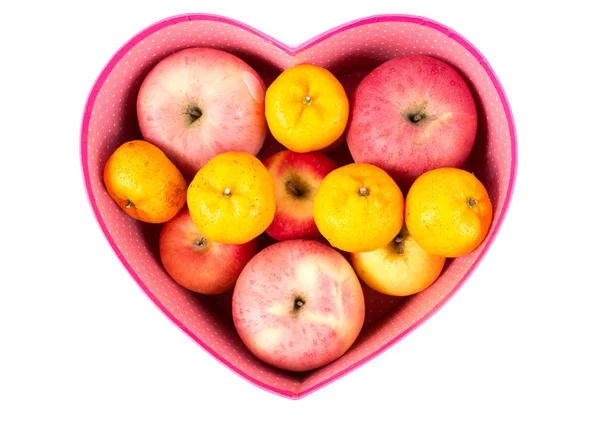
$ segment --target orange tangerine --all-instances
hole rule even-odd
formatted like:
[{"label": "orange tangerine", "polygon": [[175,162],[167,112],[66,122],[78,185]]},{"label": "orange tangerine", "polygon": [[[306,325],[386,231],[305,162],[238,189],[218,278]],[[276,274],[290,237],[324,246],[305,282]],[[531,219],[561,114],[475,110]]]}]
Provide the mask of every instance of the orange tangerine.
[{"label": "orange tangerine", "polygon": [[254,156],[245,152],[230,151],[216,155],[199,170],[190,184],[187,193],[187,202],[192,220],[208,240],[228,244],[243,244],[257,237],[266,230],[274,218],[276,205],[274,181],[264,164]]},{"label": "orange tangerine", "polygon": [[365,252],[377,250],[392,241],[399,232],[403,224],[404,206],[404,197],[399,187],[383,169],[370,164],[353,163],[338,168],[328,174],[323,180],[315,196],[313,204],[313,217],[319,230],[332,246],[347,252]]},{"label": "orange tangerine", "polygon": [[431,254],[446,257],[458,257],[469,253],[476,249],[486,237],[492,222],[493,209],[488,193],[482,182],[471,173],[459,168],[439,168],[426,172],[418,177],[409,190],[406,198],[405,219],[408,230],[421,247]]},{"label": "orange tangerine", "polygon": [[110,196],[127,214],[138,220],[150,223],[163,223],[174,217],[185,204],[186,198],[187,183],[179,170],[163,151],[156,146],[144,140],[132,140],[120,145],[111,155],[105,165],[103,173],[103,181]]},{"label": "orange tangerine", "polygon": [[349,113],[349,102],[343,86],[331,72],[324,68],[309,64],[301,64],[285,70],[279,75],[267,89],[265,96],[265,113],[268,126],[275,139],[290,150],[301,153],[319,150],[329,146],[341,137],[347,124]]}]

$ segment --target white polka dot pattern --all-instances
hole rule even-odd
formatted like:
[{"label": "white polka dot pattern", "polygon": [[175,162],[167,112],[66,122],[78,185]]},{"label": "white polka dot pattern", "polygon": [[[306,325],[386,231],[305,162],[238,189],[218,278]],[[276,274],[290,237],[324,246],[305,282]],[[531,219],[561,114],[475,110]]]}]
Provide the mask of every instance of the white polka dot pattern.
[{"label": "white polka dot pattern", "polygon": [[[483,256],[498,230],[508,207],[516,174],[516,135],[509,107],[497,78],[479,52],[454,32],[439,24],[424,19],[399,15],[374,17],[353,22],[322,35],[294,49],[285,46],[263,34],[238,22],[212,15],[185,15],[161,21],[138,34],[118,52],[103,71],[91,92],[82,127],[82,166],[90,200],[100,225],[115,252],[141,287],[165,314],[205,349],[233,370],[262,388],[290,398],[298,398],[316,390],[362,364],[397,341],[436,311],[462,284]],[[135,104],[138,89],[144,76],[161,58],[180,49],[196,46],[208,46],[226,50],[239,56],[257,69],[268,85],[281,70],[300,63],[311,63],[329,68],[338,77],[354,71],[367,71],[391,57],[409,54],[428,54],[447,61],[461,72],[471,86],[477,101],[480,122],[477,141],[465,168],[473,171],[489,189],[495,211],[492,228],[485,242],[473,254],[450,261],[436,283],[417,295],[407,298],[391,298],[365,288],[367,312],[365,326],[357,342],[343,357],[325,367],[308,374],[291,374],[270,367],[256,360],[239,340],[231,321],[230,294],[217,297],[199,296],[185,290],[173,282],[162,268],[157,250],[159,226],[147,225],[129,218],[107,195],[102,180],[102,168],[115,147],[128,140],[141,137],[136,121]]]}]

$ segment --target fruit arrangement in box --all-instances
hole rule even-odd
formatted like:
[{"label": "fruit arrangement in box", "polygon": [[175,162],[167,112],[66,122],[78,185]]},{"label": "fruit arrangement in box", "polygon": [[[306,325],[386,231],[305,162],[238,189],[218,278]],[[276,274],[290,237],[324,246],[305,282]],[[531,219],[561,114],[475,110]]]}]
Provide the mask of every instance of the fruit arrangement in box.
[{"label": "fruit arrangement in box", "polygon": [[304,63],[281,69],[268,85],[254,68],[238,56],[219,48],[198,47],[181,49],[163,58],[146,74],[136,96],[136,119],[142,138],[124,141],[114,150],[103,167],[103,183],[112,200],[134,220],[161,226],[157,242],[162,269],[182,288],[203,295],[218,295],[230,292],[231,317],[242,344],[259,360],[279,369],[301,373],[323,367],[345,354],[358,338],[365,320],[364,287],[387,296],[412,296],[435,284],[448,260],[474,252],[490,231],[494,208],[486,188],[477,176],[464,167],[476,140],[478,117],[474,96],[460,73],[447,62],[429,55],[411,54],[392,57],[347,84],[325,67]]},{"label": "fruit arrangement in box", "polygon": [[[455,31],[427,18],[403,15],[383,15],[357,19],[328,31],[292,48],[241,22],[210,14],[187,14],[166,18],[140,31],[114,53],[91,88],[83,115],[80,144],[83,179],[93,214],[111,249],[143,293],[180,330],[223,365],[257,386],[284,397],[301,398],[336,380],[385,351],[431,317],[452,298],[486,256],[507,215],[516,180],[517,152],[515,125],[503,87],[482,53]],[[188,48],[209,48],[196,58]],[[492,222],[485,233],[486,205]],[[442,166],[442,158],[452,159],[453,166]],[[308,320],[309,328],[290,330]]]}]

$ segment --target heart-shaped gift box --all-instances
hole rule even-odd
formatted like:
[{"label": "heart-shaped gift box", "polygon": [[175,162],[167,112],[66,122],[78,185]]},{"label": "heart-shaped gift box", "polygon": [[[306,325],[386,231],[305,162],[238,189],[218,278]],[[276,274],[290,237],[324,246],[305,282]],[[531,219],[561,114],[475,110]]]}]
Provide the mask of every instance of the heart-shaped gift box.
[{"label": "heart-shaped gift box", "polygon": [[[374,16],[346,23],[295,47],[290,47],[240,22],[219,16],[203,14],[188,14],[172,17],[155,23],[134,36],[110,59],[91,89],[83,117],[81,133],[81,158],[83,174],[92,210],[112,249],[141,288],[163,313],[204,349],[235,372],[261,388],[288,398],[303,397],[357,368],[396,343],[430,317],[456,293],[484,257],[500,228],[508,209],[515,183],[517,164],[517,146],[515,128],[509,104],[498,78],[481,53],[470,43],[450,28],[423,17],[400,15]],[[409,297],[389,297],[364,287],[366,306],[365,324],[356,342],[341,358],[319,369],[306,373],[285,372],[262,363],[249,352],[236,333],[231,316],[231,293],[219,296],[205,296],[193,293],[176,284],[163,269],[158,254],[158,236],[161,226],[143,223],[128,216],[111,200],[103,184],[103,167],[111,153],[123,142],[141,137],[136,120],[136,96],[143,78],[159,60],[180,49],[198,46],[214,47],[236,54],[256,69],[268,85],[282,70],[300,63],[310,63],[327,68],[342,80],[354,76],[361,76],[386,60],[400,55],[425,54],[439,58],[454,66],[463,76],[474,94],[478,112],[478,132],[474,147],[464,168],[474,172],[487,188],[494,208],[493,223],[485,241],[471,254],[448,261],[438,280],[424,291]],[[270,137],[259,157],[278,149]]]}]

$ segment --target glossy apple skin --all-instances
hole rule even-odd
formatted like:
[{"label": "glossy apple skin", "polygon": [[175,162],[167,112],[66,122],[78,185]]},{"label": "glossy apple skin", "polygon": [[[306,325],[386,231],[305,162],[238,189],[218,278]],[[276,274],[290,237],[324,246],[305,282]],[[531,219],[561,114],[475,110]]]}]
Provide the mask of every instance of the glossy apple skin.
[{"label": "glossy apple skin", "polygon": [[[380,167],[390,174],[405,193],[417,177],[428,170],[444,166],[461,167],[468,157],[475,142],[478,121],[475,100],[468,85],[455,68],[440,60],[426,55],[406,55],[389,60],[377,67],[360,81],[351,99],[351,111],[346,134],[348,147],[355,162],[370,163]],[[416,114],[422,115],[420,121]]]},{"label": "glossy apple skin", "polygon": [[[335,360],[344,354],[356,340],[363,326],[365,315],[365,303],[361,285],[349,262],[333,248],[312,240],[287,240],[272,245],[259,252],[246,266],[237,280],[232,299],[232,313],[235,327],[242,341],[257,358],[268,364],[281,369],[298,372],[319,368]],[[304,302],[301,307],[296,306],[297,298]]]},{"label": "glossy apple skin", "polygon": [[444,267],[446,258],[428,254],[410,235],[405,225],[396,239],[382,248],[369,252],[349,254],[349,260],[359,278],[372,289],[383,294],[394,296],[408,296],[421,292],[433,284],[440,275]]},{"label": "glossy apple skin", "polygon": [[258,252],[258,244],[256,239],[241,245],[224,244],[206,240],[203,235],[192,221],[188,207],[184,206],[175,217],[163,225],[159,237],[159,254],[163,266],[171,278],[181,286],[197,293],[210,295],[221,294],[231,290],[245,265]]},{"label": "glossy apple skin", "polygon": [[[238,57],[221,50],[209,48],[187,48],[165,57],[152,68],[143,81],[137,96],[137,117],[139,126],[144,139],[159,146],[189,180],[212,157],[225,151],[244,151],[256,156],[263,145],[267,130],[264,108],[265,84],[256,71]],[[189,108],[202,115],[195,120],[188,114]]]},{"label": "glossy apple skin", "polygon": [[[317,239],[321,236],[313,218],[313,199],[324,177],[330,172],[337,168],[337,164],[326,155],[320,152],[296,153],[290,150],[282,150],[272,155],[263,161],[265,166],[275,181],[276,212],[273,220],[265,232],[275,240],[302,239]],[[293,190],[287,184],[292,182]],[[293,192],[299,192],[298,196]]]}]

